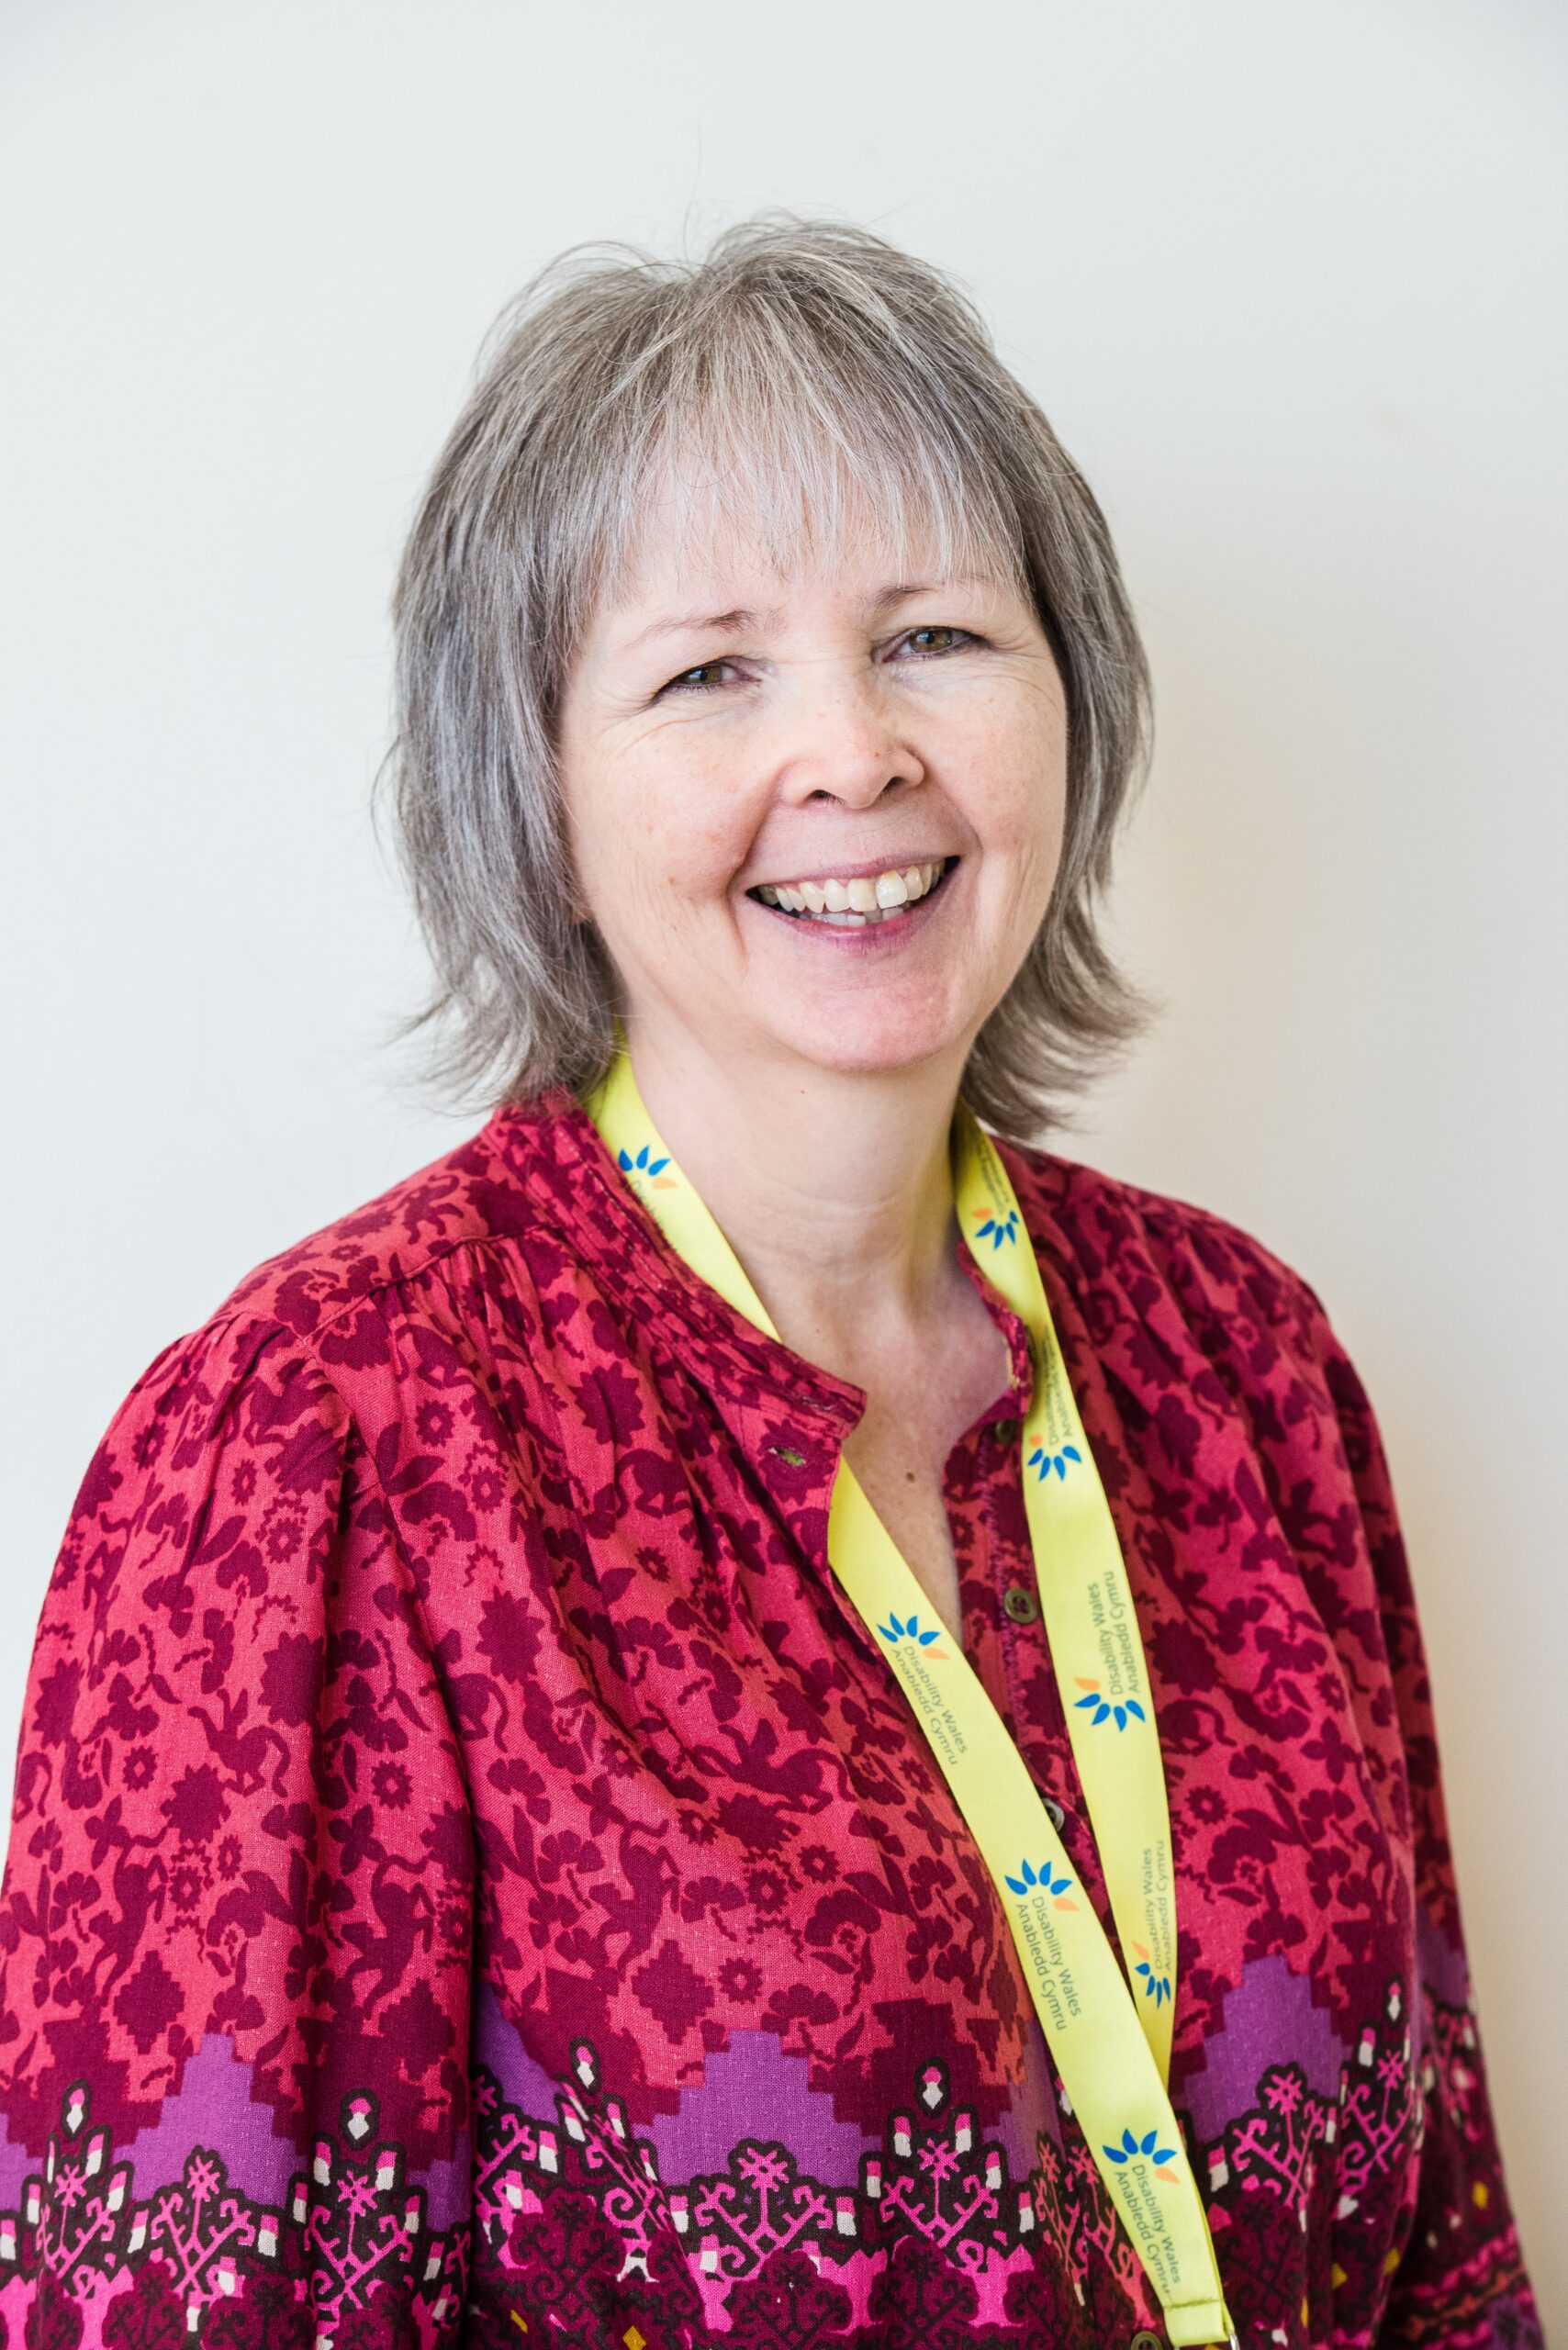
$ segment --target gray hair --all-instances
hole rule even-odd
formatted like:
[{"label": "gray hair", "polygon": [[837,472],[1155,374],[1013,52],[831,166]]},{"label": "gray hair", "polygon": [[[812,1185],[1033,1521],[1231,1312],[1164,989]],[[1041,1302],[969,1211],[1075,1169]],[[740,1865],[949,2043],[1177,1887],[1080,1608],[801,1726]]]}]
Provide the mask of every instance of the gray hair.
[{"label": "gray hair", "polygon": [[762,527],[772,553],[827,544],[867,513],[900,546],[934,532],[942,561],[1005,577],[1032,597],[1063,677],[1068,715],[1067,812],[1061,864],[1047,914],[1011,986],[973,1042],[962,1090],[978,1114],[1004,1134],[1027,1140],[1061,1115],[1068,1096],[1142,1025],[1148,1004],[1116,968],[1097,923],[1121,813],[1146,775],[1153,741],[1148,669],[1103,513],[1038,406],[1001,361],[975,306],[949,276],[858,226],[770,211],[724,229],[696,261],[662,260],[622,243],[575,246],[534,277],[502,312],[482,345],[474,386],[427,483],[404,552],[394,592],[396,733],[375,789],[393,789],[396,844],[435,969],[435,990],[392,1034],[431,1030],[431,1074],[448,1098],[491,1102],[592,1083],[610,1059],[618,981],[592,923],[578,919],[553,740],[561,691],[584,626],[630,556],[653,487],[698,456],[703,497]]}]

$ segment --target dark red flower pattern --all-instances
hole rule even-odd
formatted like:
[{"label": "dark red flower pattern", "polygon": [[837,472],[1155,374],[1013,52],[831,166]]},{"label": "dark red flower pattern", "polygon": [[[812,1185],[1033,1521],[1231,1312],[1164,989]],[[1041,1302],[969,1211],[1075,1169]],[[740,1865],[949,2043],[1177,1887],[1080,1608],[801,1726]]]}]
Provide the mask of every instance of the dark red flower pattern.
[{"label": "dark red flower pattern", "polygon": [[[0,1918],[0,2339],[39,2350],[366,2350],[455,2343],[640,2350],[1117,2346],[1159,2319],[1049,2067],[992,1888],[899,1694],[826,1568],[826,1501],[859,1395],[752,1329],[673,1257],[567,1096],[501,1109],[459,1147],[250,1275],[201,1329],[163,1348],[120,1406],[82,1483],[45,1605],[29,1682]],[[1369,1404],[1311,1289],[1233,1226],[1048,1154],[1005,1150],[1126,1552],[1167,1753],[1182,1922],[1172,2094],[1204,2183],[1230,2305],[1248,2344],[1538,2350],[1540,2337],[1503,2184],[1466,1975],[1421,1645],[1386,1470]],[[1011,1343],[1013,1379],[946,1464],[969,1654],[1063,1821],[1068,1852],[1110,1924],[1043,1631],[1001,1604],[1031,1572],[1013,1425],[1028,1392],[1025,1334],[964,1259]]]}]

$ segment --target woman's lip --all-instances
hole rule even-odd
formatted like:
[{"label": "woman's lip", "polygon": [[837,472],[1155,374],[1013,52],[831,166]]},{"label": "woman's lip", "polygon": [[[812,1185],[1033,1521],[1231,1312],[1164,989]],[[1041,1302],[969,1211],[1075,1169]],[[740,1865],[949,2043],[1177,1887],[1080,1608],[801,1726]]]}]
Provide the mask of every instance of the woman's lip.
[{"label": "woman's lip", "polygon": [[747,895],[761,888],[798,887],[801,880],[817,881],[832,878],[846,882],[857,878],[874,878],[886,872],[902,872],[913,867],[930,864],[957,865],[960,854],[938,849],[880,858],[823,863],[819,866],[802,865],[776,878],[766,875],[745,886]]},{"label": "woman's lip", "polygon": [[909,941],[947,901],[957,879],[960,860],[955,858],[932,890],[902,909],[887,910],[898,918],[878,922],[834,923],[813,919],[808,914],[797,915],[753,898],[748,900],[761,914],[814,943],[825,942],[837,951],[877,952],[895,951],[901,944]]}]

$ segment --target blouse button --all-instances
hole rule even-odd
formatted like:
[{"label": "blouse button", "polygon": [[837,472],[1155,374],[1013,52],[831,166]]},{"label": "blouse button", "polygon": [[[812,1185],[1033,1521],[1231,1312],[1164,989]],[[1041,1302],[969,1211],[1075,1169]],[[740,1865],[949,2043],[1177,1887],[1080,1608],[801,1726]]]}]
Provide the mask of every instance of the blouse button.
[{"label": "blouse button", "polygon": [[1131,2338],[1129,2350],[1165,2350],[1162,2337],[1152,2331],[1139,2329]]},{"label": "blouse button", "polygon": [[1012,1418],[1002,1418],[994,1423],[992,1433],[998,1445],[1006,1446],[1014,1440],[1016,1433],[1016,1421]]},{"label": "blouse button", "polygon": [[1054,1829],[1059,1834],[1065,1826],[1066,1815],[1063,1807],[1055,1799],[1047,1796],[1042,1798],[1044,1807]]},{"label": "blouse button", "polygon": [[1037,1620],[1040,1611],[1037,1596],[1024,1584],[1013,1584],[1005,1589],[1002,1602],[1004,1612],[1010,1620],[1018,1624],[1031,1624]]}]

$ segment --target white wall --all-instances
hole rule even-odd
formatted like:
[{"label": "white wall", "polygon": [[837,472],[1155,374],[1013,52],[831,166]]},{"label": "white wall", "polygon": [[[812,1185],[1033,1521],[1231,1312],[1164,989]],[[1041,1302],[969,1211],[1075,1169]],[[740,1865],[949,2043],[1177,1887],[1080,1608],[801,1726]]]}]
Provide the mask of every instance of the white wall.
[{"label": "white wall", "polygon": [[1157,673],[1161,748],[1120,901],[1131,954],[1172,1004],[1164,1026],[1070,1148],[1236,1217],[1299,1265],[1327,1297],[1382,1409],[1425,1606],[1470,1937],[1513,2187],[1550,2322],[1568,2324],[1568,2248],[1551,2224],[1562,2065],[1551,2018],[1568,1927],[1562,1830],[1562,179],[1563,17],[1519,0],[1334,0],[1267,10],[1249,1],[903,0],[902,6],[526,6],[526,0],[11,0],[0,20],[0,754],[8,786],[5,1395],[8,1635],[0,1662],[0,1746],[11,1752],[28,1639],[74,1486],[117,1401],[163,1342],[197,1323],[249,1266],[443,1149],[458,1132],[398,1096],[376,1028],[414,990],[419,950],[364,815],[386,710],[386,597],[401,532],[492,313],[540,260],[579,237],[671,241],[767,202],[848,211],[965,274],[1109,508]]}]

